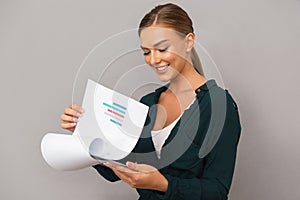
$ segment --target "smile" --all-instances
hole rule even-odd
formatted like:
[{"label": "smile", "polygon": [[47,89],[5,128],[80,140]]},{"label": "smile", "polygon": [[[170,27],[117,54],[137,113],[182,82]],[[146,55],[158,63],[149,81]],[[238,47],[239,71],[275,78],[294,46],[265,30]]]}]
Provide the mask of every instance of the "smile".
[{"label": "smile", "polygon": [[155,67],[159,74],[160,73],[161,74],[166,72],[168,67],[169,67],[169,64],[164,66],[159,67]]}]

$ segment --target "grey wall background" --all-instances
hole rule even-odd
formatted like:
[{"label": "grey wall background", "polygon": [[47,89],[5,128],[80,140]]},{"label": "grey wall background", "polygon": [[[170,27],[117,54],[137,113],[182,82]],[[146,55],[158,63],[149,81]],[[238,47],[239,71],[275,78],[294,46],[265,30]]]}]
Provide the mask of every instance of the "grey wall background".
[{"label": "grey wall background", "polygon": [[[161,1],[140,0],[124,1],[76,1],[66,0],[56,1],[44,0],[12,1],[0,0],[0,51],[1,127],[0,154],[1,158],[0,173],[0,199],[7,200],[30,199],[56,200],[136,199],[136,192],[123,183],[110,183],[99,177],[93,169],[85,169],[73,172],[62,172],[51,169],[42,159],[40,151],[40,141],[47,131],[67,132],[60,128],[60,115],[65,107],[72,101],[72,86],[78,67],[89,51],[97,44],[113,34],[132,28],[136,28],[143,15],[150,9]],[[197,1],[175,1],[188,11],[194,21],[199,40],[210,53],[220,70],[226,87],[229,88],[239,105],[243,128],[239,149],[235,174],[230,196],[231,200],[280,200],[285,199],[296,200],[300,198],[299,174],[300,159],[299,155],[300,127],[299,109],[300,95],[299,85],[300,43],[300,0],[229,0],[225,1],[209,0],[199,0]]]}]

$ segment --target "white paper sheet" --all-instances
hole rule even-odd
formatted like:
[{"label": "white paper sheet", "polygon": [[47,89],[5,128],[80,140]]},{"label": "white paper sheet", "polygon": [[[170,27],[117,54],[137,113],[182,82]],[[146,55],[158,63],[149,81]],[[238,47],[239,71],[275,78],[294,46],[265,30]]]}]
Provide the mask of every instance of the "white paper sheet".
[{"label": "white paper sheet", "polygon": [[[82,105],[84,112],[82,117],[80,117],[73,135],[66,135],[50,133],[43,138],[41,145],[42,154],[47,163],[54,168],[62,170],[73,170],[91,166],[102,160],[109,160],[111,161],[123,159],[132,151],[138,140],[142,131],[146,118],[148,110],[147,106],[139,102],[103,86],[93,81],[89,80],[88,81]],[[93,159],[90,155],[93,155]]]},{"label": "white paper sheet", "polygon": [[92,158],[89,154],[83,147],[79,137],[75,135],[68,135],[53,133],[47,133],[43,138],[41,144],[41,151],[44,158],[49,165],[54,168],[60,170],[76,170],[94,165],[100,163],[100,162]]}]

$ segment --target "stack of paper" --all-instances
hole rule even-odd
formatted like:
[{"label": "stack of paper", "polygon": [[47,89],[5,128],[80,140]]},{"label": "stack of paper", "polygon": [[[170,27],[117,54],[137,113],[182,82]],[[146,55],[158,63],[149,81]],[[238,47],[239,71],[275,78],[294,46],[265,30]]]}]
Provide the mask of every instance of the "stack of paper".
[{"label": "stack of paper", "polygon": [[61,170],[75,170],[94,165],[105,160],[113,161],[121,159],[125,157],[132,151],[138,140],[142,131],[146,118],[148,110],[147,106],[141,103],[90,80],[88,81],[82,105],[84,112],[82,117],[80,117],[73,135],[66,135],[55,133],[49,133],[44,136],[41,145],[42,154],[47,163],[54,168]]}]

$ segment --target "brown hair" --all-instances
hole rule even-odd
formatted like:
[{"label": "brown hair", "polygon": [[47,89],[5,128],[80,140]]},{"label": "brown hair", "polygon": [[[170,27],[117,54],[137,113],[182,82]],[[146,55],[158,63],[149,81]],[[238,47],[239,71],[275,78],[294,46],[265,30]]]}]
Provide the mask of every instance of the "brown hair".
[{"label": "brown hair", "polygon": [[[170,3],[162,5],[159,5],[154,8],[148,13],[144,16],[140,23],[138,32],[139,36],[143,28],[150,27],[148,26],[160,24],[168,28],[171,28],[185,36],[186,35],[190,33],[194,33],[194,31],[192,21],[186,12],[180,7],[174,4]],[[194,47],[193,48],[191,54],[191,56],[192,62],[195,68],[198,72],[200,74],[204,77],[204,72],[198,55]]]}]

